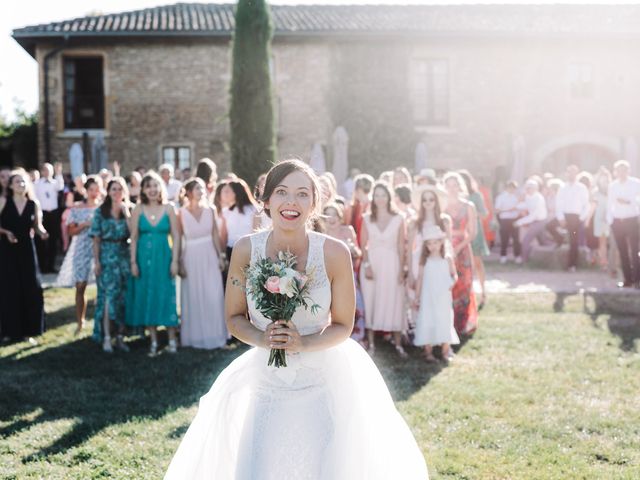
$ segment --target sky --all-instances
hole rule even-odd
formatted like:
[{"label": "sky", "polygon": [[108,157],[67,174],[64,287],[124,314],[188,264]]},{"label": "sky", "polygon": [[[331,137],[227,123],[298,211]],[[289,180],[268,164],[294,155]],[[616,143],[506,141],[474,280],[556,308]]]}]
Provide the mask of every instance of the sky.
[{"label": "sky", "polygon": [[[179,0],[66,0],[59,1],[43,0],[5,0],[0,3],[0,57],[2,64],[0,71],[0,115],[10,120],[14,118],[14,110],[18,107],[30,113],[36,111],[38,102],[37,65],[34,59],[11,38],[12,29],[35,24],[46,23],[84,16],[91,12],[113,13],[134,10],[167,4],[178,3]],[[453,1],[439,0],[278,0],[269,3],[278,4],[457,4],[497,3],[504,4],[521,4],[530,3],[543,4],[562,3],[567,4],[606,3],[608,2],[564,0],[560,2],[545,0],[502,0],[498,2],[462,0]],[[616,3],[640,3],[640,0],[616,0]],[[191,3],[215,3],[193,0],[187,0]],[[222,3],[229,3],[234,0],[230,0]]]}]

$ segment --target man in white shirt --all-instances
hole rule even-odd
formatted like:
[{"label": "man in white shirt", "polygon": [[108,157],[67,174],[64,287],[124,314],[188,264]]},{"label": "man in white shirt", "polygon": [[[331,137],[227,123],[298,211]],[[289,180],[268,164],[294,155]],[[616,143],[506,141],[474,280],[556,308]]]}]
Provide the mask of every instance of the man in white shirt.
[{"label": "man in white shirt", "polygon": [[522,253],[523,261],[527,263],[532,246],[532,240],[537,239],[540,244],[543,244],[543,235],[546,227],[547,209],[545,199],[539,191],[539,185],[537,181],[530,179],[525,183],[525,195],[524,206],[527,214],[515,222],[515,227],[526,227],[526,232],[522,241]]},{"label": "man in white shirt", "polygon": [[579,168],[575,165],[569,165],[566,170],[567,182],[560,188],[556,197],[556,217],[562,227],[567,228],[569,239],[569,248],[568,269],[573,272],[576,270],[578,259],[578,234],[580,227],[587,219],[589,212],[589,193],[585,185],[578,181]]},{"label": "man in white shirt", "polygon": [[517,185],[516,181],[509,181],[506,185],[506,189],[497,196],[495,202],[495,211],[499,222],[500,230],[500,235],[501,263],[506,263],[507,259],[507,251],[510,239],[513,241],[513,253],[517,263],[522,263],[521,254],[521,246],[519,236],[519,229],[515,224],[520,214],[518,207],[519,203],[519,199],[516,193]]},{"label": "man in white shirt", "polygon": [[64,188],[64,180],[62,174],[62,165],[57,162],[55,168],[49,163],[45,163],[42,168],[40,174],[40,178],[35,182],[34,186],[35,194],[43,213],[43,225],[49,236],[47,240],[43,240],[36,236],[36,246],[41,273],[55,273],[55,261],[57,253],[58,243],[61,236],[60,216],[59,211],[58,195]]},{"label": "man in white shirt", "polygon": [[168,164],[164,164],[159,167],[159,172],[166,185],[168,201],[178,204],[179,200],[179,196],[182,185],[182,183],[174,178],[174,169],[172,165]]},{"label": "man in white shirt", "polygon": [[629,163],[624,160],[619,160],[614,165],[614,171],[617,179],[608,186],[607,220],[611,224],[614,237],[618,248],[625,281],[620,286],[629,288],[633,286],[640,287],[640,192],[640,179],[629,176]]}]

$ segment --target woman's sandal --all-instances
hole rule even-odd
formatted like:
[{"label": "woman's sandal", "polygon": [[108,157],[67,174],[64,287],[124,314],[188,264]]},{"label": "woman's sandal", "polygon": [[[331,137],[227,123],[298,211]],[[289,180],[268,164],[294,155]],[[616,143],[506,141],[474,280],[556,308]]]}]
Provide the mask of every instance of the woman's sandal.
[{"label": "woman's sandal", "polygon": [[396,345],[395,348],[399,355],[402,359],[406,359],[408,356],[407,352],[404,349],[401,345]]}]

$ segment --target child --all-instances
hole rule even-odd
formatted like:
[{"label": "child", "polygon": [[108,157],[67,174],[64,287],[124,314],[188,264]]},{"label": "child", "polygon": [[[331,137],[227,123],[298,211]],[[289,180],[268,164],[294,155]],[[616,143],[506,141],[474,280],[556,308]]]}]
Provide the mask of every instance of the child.
[{"label": "child", "polygon": [[419,276],[416,292],[420,292],[419,299],[414,304],[414,308],[419,308],[416,320],[416,326],[414,342],[415,346],[424,346],[425,360],[430,363],[436,362],[432,349],[433,345],[442,345],[442,360],[447,363],[453,356],[450,348],[450,344],[459,344],[459,339],[454,328],[454,319],[451,290],[457,279],[457,275],[453,259],[449,256],[445,256],[445,243],[446,235],[436,224],[427,228],[423,238],[422,254],[420,259]]}]

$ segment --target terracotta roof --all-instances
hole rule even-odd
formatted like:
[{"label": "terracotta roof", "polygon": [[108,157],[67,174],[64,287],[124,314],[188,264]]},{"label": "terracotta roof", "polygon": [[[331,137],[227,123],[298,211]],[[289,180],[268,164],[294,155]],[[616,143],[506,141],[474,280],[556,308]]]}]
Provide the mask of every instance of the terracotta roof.
[{"label": "terracotta roof", "polygon": [[[449,6],[417,5],[300,5],[289,6],[271,5],[276,36],[329,35],[373,35],[396,34],[419,35],[600,35],[640,35],[640,5],[461,5]],[[20,28],[13,31],[13,37],[26,49],[32,53],[36,41],[53,37],[162,36],[213,36],[230,37],[234,27],[234,4],[199,4],[179,3],[134,11],[92,16]]]}]

